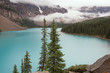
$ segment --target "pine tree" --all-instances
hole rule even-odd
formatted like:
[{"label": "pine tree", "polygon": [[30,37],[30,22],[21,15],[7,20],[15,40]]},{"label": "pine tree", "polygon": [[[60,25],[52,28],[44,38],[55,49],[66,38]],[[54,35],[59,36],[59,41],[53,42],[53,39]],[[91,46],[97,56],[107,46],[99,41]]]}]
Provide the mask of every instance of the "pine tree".
[{"label": "pine tree", "polygon": [[2,32],[1,28],[0,31],[1,32]]},{"label": "pine tree", "polygon": [[106,37],[108,39],[110,39],[110,27],[107,32]]},{"label": "pine tree", "polygon": [[57,26],[55,25],[55,21],[53,20],[52,26],[50,34],[50,40],[51,40],[49,44],[48,45],[48,55],[46,64],[45,69],[49,71],[51,73],[62,73],[63,70],[62,70],[65,66],[63,58],[61,58],[65,55],[59,50],[63,47],[59,46],[61,45],[57,43],[60,41],[58,37],[59,37],[59,35],[57,31]]},{"label": "pine tree", "polygon": [[17,66],[15,64],[14,67],[13,73],[19,73],[17,70]]},{"label": "pine tree", "polygon": [[24,58],[24,73],[31,73],[31,71],[32,67],[30,63],[31,63],[29,56],[30,56],[28,51],[26,51],[26,54]]},{"label": "pine tree", "polygon": [[21,73],[24,73],[24,63],[22,58],[21,63]]},{"label": "pine tree", "polygon": [[41,55],[39,63],[39,68],[38,66],[39,70],[40,71],[44,71],[45,64],[46,62],[46,56],[47,52],[46,54],[47,50],[47,44],[46,39],[47,41],[46,35],[47,37],[46,26],[46,20],[44,18],[44,25],[42,29],[42,32],[43,36],[41,40],[42,40],[42,48],[41,46],[42,50],[40,54],[41,54]]}]

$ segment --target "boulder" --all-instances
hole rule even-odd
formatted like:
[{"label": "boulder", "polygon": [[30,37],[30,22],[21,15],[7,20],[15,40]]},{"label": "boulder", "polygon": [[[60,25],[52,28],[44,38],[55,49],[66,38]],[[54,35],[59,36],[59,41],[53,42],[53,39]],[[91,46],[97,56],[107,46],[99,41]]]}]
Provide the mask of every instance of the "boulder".
[{"label": "boulder", "polygon": [[35,73],[50,73],[47,71],[43,71],[41,72],[32,72]]},{"label": "boulder", "polygon": [[75,72],[69,71],[69,73],[78,73],[80,72]]},{"label": "boulder", "polygon": [[87,67],[87,72],[84,73],[110,73],[110,54],[109,54],[107,55],[106,55],[98,60],[93,64]]}]

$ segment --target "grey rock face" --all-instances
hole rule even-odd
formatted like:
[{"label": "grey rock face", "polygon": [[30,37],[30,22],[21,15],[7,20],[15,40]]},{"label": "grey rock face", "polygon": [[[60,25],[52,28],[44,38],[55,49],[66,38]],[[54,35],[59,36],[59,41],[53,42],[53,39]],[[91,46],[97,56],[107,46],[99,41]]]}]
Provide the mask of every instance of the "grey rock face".
[{"label": "grey rock face", "polygon": [[47,71],[43,71],[45,72],[32,72],[35,73],[50,73]]},{"label": "grey rock face", "polygon": [[81,12],[90,13],[105,13],[110,12],[110,7],[108,6],[104,7],[100,7],[99,5],[99,7],[95,6],[91,7],[81,7],[79,11]]},{"label": "grey rock face", "polygon": [[22,20],[22,16],[19,15],[19,14],[15,9],[12,4],[9,0],[1,0],[0,3],[0,15],[1,15],[9,19],[10,20],[19,24],[19,22],[23,21]]},{"label": "grey rock face", "polygon": [[110,73],[110,54],[106,55],[98,60],[92,65],[91,65],[87,68],[87,72],[90,73]]},{"label": "grey rock face", "polygon": [[[60,13],[67,13],[67,10],[65,8],[57,7],[41,6],[36,6],[31,4],[21,3],[13,3],[13,5],[17,11],[18,12],[20,12],[18,13],[25,17],[33,17],[37,15],[47,15],[53,13],[57,13],[55,12]],[[39,10],[39,7],[41,9],[43,13],[41,14]]]}]

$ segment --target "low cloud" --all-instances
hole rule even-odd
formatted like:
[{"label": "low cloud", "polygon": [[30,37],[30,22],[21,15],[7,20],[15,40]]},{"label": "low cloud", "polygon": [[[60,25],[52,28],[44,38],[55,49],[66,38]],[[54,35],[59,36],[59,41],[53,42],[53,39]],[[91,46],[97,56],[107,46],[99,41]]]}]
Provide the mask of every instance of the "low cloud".
[{"label": "low cloud", "polygon": [[110,0],[10,0],[10,1],[15,3],[20,2],[24,2],[31,3],[37,5],[48,5],[46,6],[50,5],[48,6],[56,5],[60,5],[62,7],[67,7],[72,6],[76,7],[87,6],[110,6]]},{"label": "low cloud", "polygon": [[55,5],[48,0],[10,0],[11,2],[16,3],[29,3],[33,4],[37,6],[39,5],[44,6],[51,6]]},{"label": "low cloud", "polygon": [[47,15],[38,15],[35,17],[30,18],[30,19],[35,21],[36,22],[42,22],[44,18],[49,22],[51,22],[54,18],[57,22],[72,23],[73,23],[85,20],[91,19],[97,17],[109,16],[110,14],[110,12],[106,13],[101,13],[103,14],[99,13],[84,13],[79,11],[78,9],[82,6],[89,6],[87,7],[96,6],[110,6],[110,0],[105,0],[107,1],[103,0],[98,1],[100,0],[76,0],[78,1],[74,0],[9,0],[12,2],[16,3],[21,2],[30,3],[38,6],[41,5],[52,6],[56,5],[60,5],[62,7],[66,8],[68,11],[68,13],[63,13],[65,14],[59,13],[55,13]]},{"label": "low cloud", "polygon": [[99,14],[99,18],[100,17],[110,16],[110,12],[105,13]]},{"label": "low cloud", "polygon": [[72,10],[68,9],[68,13],[63,13],[65,14],[59,13],[55,13],[47,15],[39,15],[35,17],[30,18],[30,19],[35,21],[36,22],[43,22],[44,17],[47,21],[48,22],[52,22],[53,20],[53,19],[57,22],[69,23],[73,23],[81,21],[90,19],[98,17],[110,16],[110,12],[106,13],[101,13],[103,14],[99,13],[84,13],[77,10]]},{"label": "low cloud", "polygon": [[49,22],[51,22],[53,19],[58,22],[62,22],[66,23],[73,22],[78,22],[76,21],[82,18],[79,16],[83,14],[81,12],[69,10],[68,13],[63,13],[65,14],[59,13],[55,13],[47,15],[39,15],[35,17],[29,19],[31,19],[35,21],[41,21],[41,23],[44,18]]}]

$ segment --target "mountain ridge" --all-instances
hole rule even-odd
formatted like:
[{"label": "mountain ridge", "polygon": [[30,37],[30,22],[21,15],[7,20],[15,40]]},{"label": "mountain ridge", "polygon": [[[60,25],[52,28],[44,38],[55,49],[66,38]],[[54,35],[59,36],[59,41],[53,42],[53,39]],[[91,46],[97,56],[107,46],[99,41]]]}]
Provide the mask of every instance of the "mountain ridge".
[{"label": "mountain ridge", "polygon": [[[54,13],[58,12],[56,13],[67,13],[68,11],[66,9],[59,6],[54,7],[44,6],[37,6],[33,4],[29,3],[12,3],[12,4],[18,13],[22,15],[24,17],[34,17],[38,15],[46,15]],[[42,10],[42,14],[41,12]],[[41,10],[41,11],[40,12],[40,10]]]},{"label": "mountain ridge", "polygon": [[[30,20],[26,20],[30,17],[33,17],[37,15],[41,15],[39,8],[39,7],[31,4],[25,3],[13,3],[8,0],[0,0],[0,15],[4,17],[7,21],[8,22],[13,22],[15,24],[21,26],[19,27],[23,26],[24,28],[24,26],[29,27],[38,27],[36,26],[41,27],[39,26],[32,21]],[[64,13],[68,11],[64,8],[62,8],[58,6],[55,8],[50,7],[46,6],[41,6],[40,5],[40,9],[44,12],[41,14],[46,15],[53,13],[59,12],[60,13]],[[32,24],[30,25],[29,23],[28,26],[26,21],[28,21],[28,22]],[[4,22],[4,25],[7,25],[8,26],[8,24]],[[8,28],[6,29],[10,28],[12,27],[6,27]],[[0,23],[1,26],[2,24],[3,23]],[[3,31],[5,30],[0,29]]]},{"label": "mountain ridge", "polygon": [[84,6],[79,9],[80,12],[89,13],[106,13],[110,12],[110,6],[92,6],[90,7]]}]

